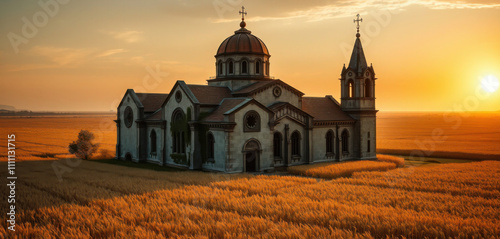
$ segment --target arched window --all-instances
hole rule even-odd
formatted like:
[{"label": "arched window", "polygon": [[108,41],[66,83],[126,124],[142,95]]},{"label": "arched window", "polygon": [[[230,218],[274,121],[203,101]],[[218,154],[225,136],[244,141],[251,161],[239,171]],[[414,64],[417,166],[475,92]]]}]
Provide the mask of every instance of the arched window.
[{"label": "arched window", "polygon": [[300,133],[296,131],[292,133],[291,138],[292,146],[291,144],[292,150],[292,156],[300,156],[300,137]]},{"label": "arched window", "polygon": [[223,65],[221,61],[219,61],[218,66],[218,71],[219,75],[222,75],[223,73]]},{"label": "arched window", "polygon": [[365,97],[372,97],[372,90],[371,81],[370,79],[366,79],[364,86],[365,90]]},{"label": "arched window", "polygon": [[334,152],[334,142],[333,131],[331,130],[329,130],[326,135],[326,153],[329,154],[333,154]]},{"label": "arched window", "polygon": [[156,155],[157,149],[157,138],[156,131],[153,129],[150,134],[150,145],[151,153],[152,155]]},{"label": "arched window", "polygon": [[349,152],[349,132],[346,130],[344,130],[341,135],[342,145],[342,153],[344,154],[348,154]]},{"label": "arched window", "polygon": [[247,74],[248,72],[248,65],[247,61],[243,61],[241,64],[241,70],[242,68],[241,73],[243,74]]},{"label": "arched window", "polygon": [[207,161],[211,162],[215,162],[214,158],[215,150],[215,140],[213,134],[209,132],[207,135]]},{"label": "arched window", "polygon": [[353,82],[352,80],[348,82],[348,97],[350,98],[354,97],[354,89]]},{"label": "arched window", "polygon": [[229,67],[228,72],[229,74],[233,74],[234,72],[234,65],[232,61],[229,62],[229,66],[228,69]]},{"label": "arched window", "polygon": [[185,117],[183,111],[179,109],[173,113],[172,120],[171,128],[172,134],[172,147],[173,153],[185,153],[185,131],[184,133],[185,125],[184,119]]},{"label": "arched window", "polygon": [[274,157],[277,158],[281,158],[282,156],[282,137],[280,133],[279,132],[275,132],[273,136],[273,149]]},{"label": "arched window", "polygon": [[260,74],[261,62],[259,61],[257,61],[255,65],[255,72],[256,74]]}]

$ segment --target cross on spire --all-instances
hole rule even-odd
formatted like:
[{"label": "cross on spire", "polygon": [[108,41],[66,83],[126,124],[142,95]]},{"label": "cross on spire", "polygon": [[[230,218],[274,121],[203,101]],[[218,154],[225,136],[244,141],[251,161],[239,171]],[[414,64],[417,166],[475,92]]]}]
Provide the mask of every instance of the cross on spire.
[{"label": "cross on spire", "polygon": [[245,12],[245,8],[246,7],[242,6],[242,10],[238,12],[240,13],[239,14],[243,15],[242,16],[242,21],[244,21],[245,14],[246,16],[247,14],[246,10]]},{"label": "cross on spire", "polygon": [[360,14],[357,14],[356,16],[357,18],[352,21],[357,24],[357,32],[356,36],[359,37],[359,32],[360,22],[364,21],[362,20],[364,19],[360,18]]}]

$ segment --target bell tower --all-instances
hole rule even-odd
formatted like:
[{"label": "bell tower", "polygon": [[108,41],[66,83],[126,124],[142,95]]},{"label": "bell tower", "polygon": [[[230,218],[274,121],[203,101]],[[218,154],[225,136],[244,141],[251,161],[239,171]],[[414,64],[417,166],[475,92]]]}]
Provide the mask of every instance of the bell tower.
[{"label": "bell tower", "polygon": [[357,120],[354,131],[353,142],[355,157],[362,159],[372,159],[376,158],[376,115],[377,111],[375,108],[375,73],[372,65],[368,66],[363,50],[360,38],[359,25],[362,19],[358,13],[356,20],[354,19],[357,29],[356,39],[349,63],[348,68],[344,65],[341,74],[340,83],[341,81],[341,109]]}]

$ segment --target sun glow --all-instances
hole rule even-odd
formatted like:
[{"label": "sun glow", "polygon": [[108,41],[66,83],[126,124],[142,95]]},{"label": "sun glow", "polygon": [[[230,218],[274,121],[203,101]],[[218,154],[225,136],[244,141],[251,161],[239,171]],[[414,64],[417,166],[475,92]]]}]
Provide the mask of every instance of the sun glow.
[{"label": "sun glow", "polygon": [[498,90],[500,83],[498,79],[493,75],[487,75],[489,76],[485,76],[481,81],[481,86],[483,90],[487,92],[492,93]]}]

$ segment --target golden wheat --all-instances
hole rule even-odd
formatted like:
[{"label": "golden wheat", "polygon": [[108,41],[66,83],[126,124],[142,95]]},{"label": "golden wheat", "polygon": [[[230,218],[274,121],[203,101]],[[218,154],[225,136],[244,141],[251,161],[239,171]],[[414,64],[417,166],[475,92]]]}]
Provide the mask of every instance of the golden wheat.
[{"label": "golden wheat", "polygon": [[354,172],[363,171],[385,171],[396,168],[396,164],[391,162],[384,162],[361,160],[363,161],[353,161],[337,163],[323,163],[308,165],[293,166],[288,168],[288,172],[292,174],[299,175],[322,178],[327,178],[331,179],[341,177],[346,177],[351,176]]},{"label": "golden wheat", "polygon": [[[318,180],[302,177],[284,176],[260,176],[221,182],[214,182],[206,186],[196,185],[108,199],[94,200],[85,205],[75,205],[67,204],[60,207],[46,208],[22,212],[18,219],[19,224],[14,236],[44,238],[67,237],[93,238],[98,237],[115,237],[119,238],[138,237],[165,238],[171,237],[188,238],[245,238],[249,237],[270,238],[380,238],[384,237],[429,238],[490,238],[500,235],[500,197],[492,197],[497,194],[500,163],[488,161],[463,164],[449,164],[432,167],[414,168],[402,168],[385,172],[357,172],[350,178],[342,178],[331,180]],[[426,187],[419,179],[421,175],[432,187]],[[99,182],[82,178],[83,183],[91,182],[94,187]],[[86,172],[76,175],[70,180],[76,180]],[[124,175],[132,174],[132,170],[125,170]],[[92,164],[84,164],[85,168],[90,168]],[[153,172],[152,178],[161,176]],[[112,175],[107,175],[105,179],[110,180]],[[157,172],[166,175],[171,172]],[[3,227],[0,234],[6,233]],[[452,183],[457,178],[457,184]],[[457,191],[460,186],[463,190]]]},{"label": "golden wheat", "polygon": [[405,164],[404,158],[395,156],[379,154],[377,154],[377,159],[378,161],[389,162],[395,163],[397,167],[403,167]]}]

